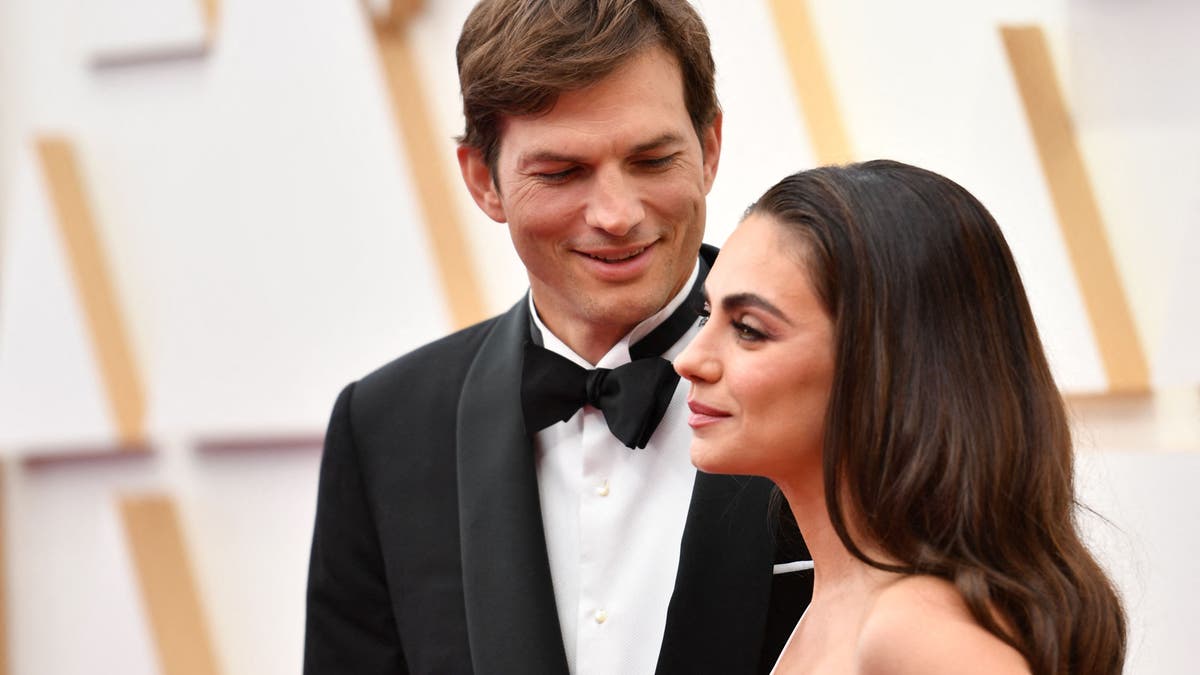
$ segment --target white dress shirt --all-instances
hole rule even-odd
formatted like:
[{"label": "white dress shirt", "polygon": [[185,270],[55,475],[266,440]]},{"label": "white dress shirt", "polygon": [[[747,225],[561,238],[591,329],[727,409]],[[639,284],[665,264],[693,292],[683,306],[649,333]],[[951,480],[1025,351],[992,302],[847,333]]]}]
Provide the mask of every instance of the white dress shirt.
[{"label": "white dress shirt", "polygon": [[[611,434],[600,410],[587,405],[569,419],[542,430],[535,436],[536,464],[541,509],[558,615],[570,672],[579,675],[627,673],[636,675],[654,673],[664,633],[666,617],[679,563],[681,541],[695,478],[689,452],[692,435],[687,420],[686,400],[689,383],[681,379],[665,416],[645,449],[629,449]],[[695,267],[689,280],[665,308],[638,325],[593,366],[613,369],[630,361],[629,347],[664,321],[685,301],[699,270]],[[531,297],[531,311],[545,347],[587,369],[593,367],[550,332],[538,316]],[[695,325],[662,356],[672,360],[693,338],[699,327]]]}]

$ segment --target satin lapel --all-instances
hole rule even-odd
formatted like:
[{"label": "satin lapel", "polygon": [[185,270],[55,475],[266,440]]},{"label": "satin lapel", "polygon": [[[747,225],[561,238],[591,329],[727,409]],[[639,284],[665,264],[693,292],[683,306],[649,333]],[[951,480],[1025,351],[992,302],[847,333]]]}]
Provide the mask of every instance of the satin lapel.
[{"label": "satin lapel", "polygon": [[775,547],[767,508],[773,485],[765,479],[708,474],[698,471],[681,546],[681,560],[669,609],[665,632],[656,672],[660,675],[691,673],[753,673],[758,670],[771,592],[773,558]]},{"label": "satin lapel", "polygon": [[524,429],[519,396],[523,345],[530,335],[527,298],[499,319],[481,347],[467,375],[458,410],[457,447],[459,510],[464,594],[472,664],[476,675],[523,673],[568,673],[553,591],[541,517],[533,447]]}]

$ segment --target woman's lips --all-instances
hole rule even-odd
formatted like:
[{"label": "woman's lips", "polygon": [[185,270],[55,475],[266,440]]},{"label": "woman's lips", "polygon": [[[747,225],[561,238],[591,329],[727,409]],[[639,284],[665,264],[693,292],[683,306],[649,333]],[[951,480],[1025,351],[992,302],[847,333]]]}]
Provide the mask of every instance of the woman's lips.
[{"label": "woman's lips", "polygon": [[693,429],[697,429],[714,424],[730,416],[729,413],[693,400],[688,400],[688,406],[692,413],[689,417],[688,423]]}]

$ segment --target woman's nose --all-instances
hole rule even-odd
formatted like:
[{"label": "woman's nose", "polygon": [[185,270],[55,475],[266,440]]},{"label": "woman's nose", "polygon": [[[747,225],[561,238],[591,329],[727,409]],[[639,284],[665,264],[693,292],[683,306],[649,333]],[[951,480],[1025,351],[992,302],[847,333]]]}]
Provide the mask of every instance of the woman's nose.
[{"label": "woman's nose", "polygon": [[683,378],[691,382],[711,382],[719,377],[719,364],[708,349],[706,342],[707,328],[703,328],[693,341],[674,359],[673,365],[677,373]]}]

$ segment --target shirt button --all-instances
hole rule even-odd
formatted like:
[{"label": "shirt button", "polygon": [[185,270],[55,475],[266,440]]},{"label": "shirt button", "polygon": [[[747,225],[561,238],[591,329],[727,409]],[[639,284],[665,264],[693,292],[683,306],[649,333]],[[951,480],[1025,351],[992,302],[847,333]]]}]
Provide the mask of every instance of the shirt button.
[{"label": "shirt button", "polygon": [[609,495],[610,492],[608,480],[605,480],[601,485],[597,487],[595,491],[597,495],[601,497],[605,497]]},{"label": "shirt button", "polygon": [[594,619],[597,624],[603,624],[607,620],[608,616],[606,610],[597,610],[594,614]]}]

